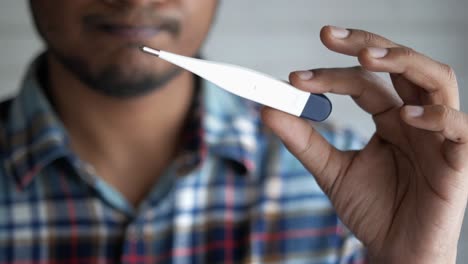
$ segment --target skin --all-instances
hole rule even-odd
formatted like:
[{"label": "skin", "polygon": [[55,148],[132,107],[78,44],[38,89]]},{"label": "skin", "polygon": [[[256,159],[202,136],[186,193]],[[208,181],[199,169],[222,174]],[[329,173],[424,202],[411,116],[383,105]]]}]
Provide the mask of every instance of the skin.
[{"label": "skin", "polygon": [[[326,47],[335,52],[357,57],[361,66],[350,68],[319,69],[303,72],[295,72],[290,75],[290,82],[301,90],[317,93],[328,92],[352,96],[358,105],[372,115],[377,129],[369,143],[361,150],[342,152],[331,146],[305,121],[272,109],[265,109],[263,113],[264,122],[274,130],[289,148],[315,176],[319,184],[330,198],[341,219],[368,248],[370,261],[377,263],[455,263],[459,237],[468,195],[468,115],[459,111],[458,87],[455,74],[449,66],[435,61],[409,48],[402,46],[375,34],[359,30],[347,30],[329,26],[322,29],[321,38]],[[386,72],[390,74],[393,85],[387,84],[371,72]]]},{"label": "skin", "polygon": [[[321,33],[322,42],[332,51],[357,57],[360,63],[359,67],[338,69],[318,69],[301,73],[291,73],[290,82],[300,89],[316,93],[329,92],[353,96],[358,105],[373,115],[377,130],[368,145],[361,151],[341,152],[331,146],[305,121],[272,109],[263,109],[263,119],[313,174],[331,200],[342,220],[368,248],[370,260],[377,263],[455,263],[457,244],[468,194],[468,166],[464,162],[468,156],[468,116],[459,111],[458,88],[455,75],[449,67],[382,37],[363,31],[325,27]],[[210,27],[218,2],[214,0],[108,1],[86,0],[75,1],[33,0],[32,7],[37,25],[48,47],[47,57],[49,68],[48,88],[51,100],[69,132],[72,147],[81,158],[93,166],[97,174],[117,189],[134,205],[138,205],[163,170],[173,158],[193,94],[193,77],[185,72],[175,75],[175,67],[140,52],[136,49],[142,44],[191,56],[198,51]],[[120,27],[118,34],[87,29],[82,19],[92,14],[108,23],[120,25],[128,23],[134,26],[146,23],[153,13],[180,21],[180,34],[166,32],[149,37],[137,30],[129,32]],[[67,62],[70,57],[83,61],[88,75],[98,78],[107,69],[113,69],[116,81],[134,88],[149,78],[145,92],[123,96],[95,87]],[[394,86],[385,83],[371,72],[389,72]],[[305,81],[299,77],[310,76],[313,71],[313,78]],[[373,58],[372,53],[380,53],[381,58]],[[416,116],[409,115],[417,112],[422,115]]]},{"label": "skin", "polygon": [[217,0],[204,0],[199,3],[186,0],[181,1],[153,0],[137,0],[127,1],[119,0],[81,1],[76,2],[69,1],[31,0],[31,6],[38,30],[45,41],[52,59],[58,61],[89,87],[112,96],[132,96],[151,91],[162,86],[174,75],[178,68],[168,63],[143,54],[139,50],[140,46],[145,45],[189,56],[195,55],[198,51],[209,30],[217,3]]},{"label": "skin", "polygon": [[[49,75],[47,82],[48,93],[56,111],[59,115],[69,133],[72,148],[86,163],[91,164],[94,172],[122,193],[133,206],[138,205],[176,154],[180,137],[193,95],[194,82],[191,74],[181,71],[175,75],[176,67],[140,51],[139,46],[145,45],[190,56],[197,54],[210,28],[217,5],[217,0],[185,0],[173,1],[157,0],[109,1],[83,0],[77,1],[31,0],[31,8],[38,30],[46,43]],[[140,27],[150,25],[169,24],[171,20],[180,26],[177,35],[166,29],[157,34],[149,34]],[[95,87],[81,75],[85,70],[87,75],[97,80],[107,78],[102,74],[112,68],[116,82],[98,81],[108,87],[105,92],[102,87]],[[142,81],[144,93],[122,95],[120,89],[140,89]],[[70,58],[83,64],[79,71],[71,66]],[[114,31],[99,30],[102,25],[113,27]],[[95,24],[87,22],[91,17]]]}]

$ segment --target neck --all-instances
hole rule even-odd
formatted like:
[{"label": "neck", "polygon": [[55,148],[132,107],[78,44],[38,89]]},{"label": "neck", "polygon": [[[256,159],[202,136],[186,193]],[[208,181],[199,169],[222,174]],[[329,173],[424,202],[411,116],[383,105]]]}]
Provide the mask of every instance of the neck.
[{"label": "neck", "polygon": [[99,94],[83,84],[53,58],[49,54],[49,79],[50,93],[56,109],[69,134],[72,148],[79,156],[83,160],[94,167],[98,175],[122,193],[129,201],[135,205],[145,196],[157,179],[159,174],[168,166],[176,153],[181,134],[193,96],[194,84],[193,76],[189,73],[184,71],[164,86],[147,95],[128,99],[114,98]]}]

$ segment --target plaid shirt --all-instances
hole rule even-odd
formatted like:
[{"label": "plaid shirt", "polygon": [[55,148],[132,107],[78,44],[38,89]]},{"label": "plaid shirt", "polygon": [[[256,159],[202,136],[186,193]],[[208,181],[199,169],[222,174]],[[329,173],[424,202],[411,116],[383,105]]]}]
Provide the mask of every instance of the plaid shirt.
[{"label": "plaid shirt", "polygon": [[[0,263],[68,263],[341,263],[364,263],[365,253],[361,244],[342,226],[329,201],[310,174],[304,168],[268,130],[261,126],[257,106],[207,83],[203,84],[193,109],[193,114],[187,126],[184,149],[139,207],[135,208],[117,191],[95,174],[91,166],[80,160],[70,147],[67,132],[45,96],[39,80],[42,75],[43,59],[38,59],[32,64],[16,97],[0,105]],[[339,149],[358,148],[362,142],[350,132],[318,127],[323,135]]]}]

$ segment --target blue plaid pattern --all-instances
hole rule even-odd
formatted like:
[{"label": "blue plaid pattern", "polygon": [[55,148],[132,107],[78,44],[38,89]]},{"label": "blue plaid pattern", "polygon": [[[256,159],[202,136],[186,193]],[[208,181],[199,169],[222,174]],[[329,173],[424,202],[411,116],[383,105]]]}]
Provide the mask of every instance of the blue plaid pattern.
[{"label": "blue plaid pattern", "polygon": [[[70,149],[67,133],[45,96],[38,80],[42,63],[40,58],[33,63],[24,80],[19,95],[0,105],[0,263],[211,263],[364,263],[365,252],[359,241],[341,224],[330,203],[313,178],[287,150],[277,138],[261,125],[257,106],[207,83],[202,85],[198,106],[193,108],[193,117],[187,127],[185,149],[165,173],[142,205],[135,209],[114,189],[95,174],[91,166],[81,161]],[[364,143],[349,131],[321,126],[317,127],[329,141],[340,149],[358,148]]]}]

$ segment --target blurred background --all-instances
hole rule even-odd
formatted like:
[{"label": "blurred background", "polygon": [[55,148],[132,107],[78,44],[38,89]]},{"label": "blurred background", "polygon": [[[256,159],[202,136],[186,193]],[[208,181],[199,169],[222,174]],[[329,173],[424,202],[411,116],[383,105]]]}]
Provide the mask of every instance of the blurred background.
[{"label": "blurred background", "polygon": [[[397,42],[413,48],[451,66],[456,70],[460,86],[462,110],[468,112],[468,54],[466,50],[468,41],[468,0],[414,0],[410,1],[398,0],[360,0],[346,1],[330,0],[324,1],[302,0],[234,0],[228,1],[224,0],[221,5],[215,26],[203,50],[205,57],[215,60],[238,64],[256,69],[285,80],[290,71],[301,69],[309,69],[321,67],[343,67],[356,65],[356,59],[330,52],[319,41],[319,32],[322,26],[329,24],[352,28],[359,28],[380,34]],[[27,1],[3,0],[0,6],[0,100],[14,95],[27,65],[41,49],[41,44],[34,31],[28,11]],[[331,96],[334,104],[334,110],[331,120],[337,124],[355,129],[368,138],[374,130],[370,117],[357,108],[350,99],[342,96]],[[465,225],[459,247],[459,263],[468,263],[468,218]]]}]

